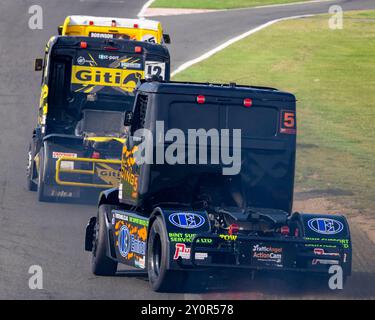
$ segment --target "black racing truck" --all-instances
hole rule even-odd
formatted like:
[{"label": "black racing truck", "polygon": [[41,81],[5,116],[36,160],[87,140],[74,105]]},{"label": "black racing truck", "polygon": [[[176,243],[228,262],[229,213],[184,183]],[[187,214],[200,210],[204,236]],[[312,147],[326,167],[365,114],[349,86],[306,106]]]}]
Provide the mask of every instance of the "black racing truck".
[{"label": "black racing truck", "polygon": [[124,112],[132,109],[135,97],[135,87],[146,77],[157,77],[158,79],[169,80],[170,70],[170,58],[167,48],[163,45],[127,40],[93,38],[81,36],[56,36],[51,38],[46,47],[44,59],[36,59],[35,69],[42,72],[41,94],[37,124],[33,132],[28,154],[27,173],[27,189],[38,192],[39,201],[84,201],[92,199],[96,200],[100,191],[113,187],[118,186],[121,152],[125,134],[127,129],[124,125]]},{"label": "black racing truck", "polygon": [[256,271],[262,270],[302,274],[327,276],[332,266],[341,272],[344,281],[351,273],[352,253],[349,227],[345,216],[292,212],[296,149],[296,100],[294,95],[271,88],[218,84],[146,82],[139,87],[133,111],[126,113],[125,124],[130,126],[122,154],[120,187],[103,191],[99,198],[97,215],[91,218],[86,228],[85,250],[92,252],[92,272],[97,275],[115,275],[119,263],[146,270],[154,291],[173,291],[183,288],[185,279],[193,279],[206,270],[245,269]]}]

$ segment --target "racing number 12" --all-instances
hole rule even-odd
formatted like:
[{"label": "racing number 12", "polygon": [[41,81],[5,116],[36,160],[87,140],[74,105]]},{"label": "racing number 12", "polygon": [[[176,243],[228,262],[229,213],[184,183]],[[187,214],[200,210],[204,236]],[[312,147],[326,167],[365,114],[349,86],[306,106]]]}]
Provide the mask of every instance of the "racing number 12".
[{"label": "racing number 12", "polygon": [[296,126],[295,111],[287,110],[283,110],[281,113],[281,118],[280,133],[291,134],[296,134]]}]

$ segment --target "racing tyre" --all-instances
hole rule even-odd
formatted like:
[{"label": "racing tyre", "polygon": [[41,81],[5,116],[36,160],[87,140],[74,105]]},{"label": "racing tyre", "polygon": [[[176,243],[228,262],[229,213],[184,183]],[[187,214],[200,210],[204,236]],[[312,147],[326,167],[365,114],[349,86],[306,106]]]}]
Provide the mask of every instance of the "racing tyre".
[{"label": "racing tyre", "polygon": [[27,169],[27,184],[26,186],[28,191],[37,191],[38,187],[36,183],[32,180],[35,178],[35,171],[34,152],[33,152],[31,144],[30,143],[28,152]]},{"label": "racing tyre", "polygon": [[186,273],[183,271],[167,270],[168,260],[168,250],[169,250],[167,238],[167,232],[164,224],[162,218],[157,216],[151,227],[148,239],[147,254],[147,262],[148,276],[152,290],[159,292],[179,292],[183,289],[186,278]]},{"label": "racing tyre", "polygon": [[107,256],[107,252],[108,238],[106,225],[107,213],[111,212],[113,206],[107,205],[103,205],[99,206],[97,218],[96,223],[94,230],[93,242],[92,257],[91,261],[92,271],[95,275],[102,276],[112,276],[116,274],[117,268],[117,262],[113,260]]},{"label": "racing tyre", "polygon": [[44,195],[44,185],[45,185],[44,181],[44,177],[46,169],[45,153],[45,149],[43,146],[40,150],[39,155],[39,164],[38,183],[38,189],[37,187],[38,195],[38,200],[41,202],[45,202],[49,201],[49,198]]}]

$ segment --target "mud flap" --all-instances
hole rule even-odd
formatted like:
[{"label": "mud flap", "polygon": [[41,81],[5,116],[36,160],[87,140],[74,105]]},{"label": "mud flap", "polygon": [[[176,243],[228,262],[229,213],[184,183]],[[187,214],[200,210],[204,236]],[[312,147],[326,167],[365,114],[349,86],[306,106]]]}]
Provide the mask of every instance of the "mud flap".
[{"label": "mud flap", "polygon": [[[352,267],[352,246],[350,232],[348,222],[344,216],[323,214],[300,214],[300,220],[303,228],[302,233],[305,240],[311,241],[314,243],[313,248],[313,253],[321,257],[323,259],[316,258],[311,260],[311,267],[316,268],[324,268],[323,264],[327,265],[334,264],[335,255],[337,255],[337,250],[333,247],[337,244],[341,245],[343,250],[344,255],[342,265],[345,275],[350,275]],[[332,242],[332,246],[326,245],[319,245],[319,242]],[[330,264],[330,257],[332,257],[331,262]]]}]

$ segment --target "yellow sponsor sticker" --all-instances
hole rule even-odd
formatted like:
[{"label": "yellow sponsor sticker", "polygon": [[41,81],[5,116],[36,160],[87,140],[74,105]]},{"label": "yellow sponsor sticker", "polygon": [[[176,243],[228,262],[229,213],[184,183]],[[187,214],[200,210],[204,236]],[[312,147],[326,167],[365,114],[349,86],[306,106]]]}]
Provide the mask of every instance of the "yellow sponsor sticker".
[{"label": "yellow sponsor sticker", "polygon": [[86,86],[90,85],[97,86],[101,86],[118,87],[125,91],[133,92],[137,84],[140,79],[144,78],[144,71],[124,70],[120,69],[97,67],[82,66],[78,66],[74,65],[72,69],[72,84],[78,84]]}]

